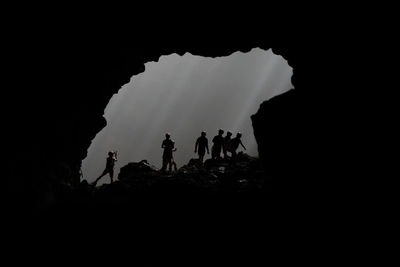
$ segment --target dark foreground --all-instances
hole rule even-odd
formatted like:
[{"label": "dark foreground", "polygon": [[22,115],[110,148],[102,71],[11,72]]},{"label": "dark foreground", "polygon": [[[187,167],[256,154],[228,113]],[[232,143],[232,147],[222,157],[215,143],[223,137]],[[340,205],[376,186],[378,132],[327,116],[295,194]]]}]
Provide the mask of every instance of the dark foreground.
[{"label": "dark foreground", "polygon": [[[319,232],[326,218],[314,213],[310,214],[302,202],[292,194],[286,193],[279,197],[273,191],[266,171],[258,159],[240,153],[237,162],[208,160],[202,167],[194,159],[174,173],[161,173],[146,162],[130,163],[122,168],[116,182],[95,187],[82,180],[78,188],[60,187],[56,204],[34,214],[34,220],[20,220],[10,228],[11,238],[19,252],[21,243],[17,240],[22,240],[33,250],[43,251],[43,247],[30,246],[38,240],[45,244],[46,251],[59,251],[63,259],[68,255],[78,256],[83,255],[93,260],[103,259],[104,254],[119,255],[115,259],[134,262],[139,257],[149,260],[160,260],[162,253],[182,259],[187,255],[191,262],[216,254],[233,261],[237,255],[254,254],[249,260],[260,257],[265,260],[264,254],[268,251],[278,249],[283,245],[287,245],[288,238],[304,242],[310,239],[312,232]],[[330,228],[330,232],[336,232],[336,228]],[[229,253],[225,255],[220,252],[225,250]],[[299,247],[303,244],[290,243]],[[315,242],[320,242],[318,235]]]},{"label": "dark foreground", "polygon": [[182,166],[177,172],[160,172],[146,162],[131,163],[121,168],[117,181],[111,184],[104,184],[99,187],[93,187],[84,180],[77,189],[64,188],[65,191],[59,203],[38,215],[73,218],[77,216],[81,218],[111,217],[134,218],[139,222],[143,217],[147,218],[152,217],[168,218],[173,220],[174,216],[182,217],[186,216],[207,217],[220,215],[226,212],[238,212],[242,209],[248,210],[259,206],[267,196],[266,175],[258,159],[249,156],[241,153],[235,162],[227,160],[207,160],[202,167],[194,158],[186,165]]}]

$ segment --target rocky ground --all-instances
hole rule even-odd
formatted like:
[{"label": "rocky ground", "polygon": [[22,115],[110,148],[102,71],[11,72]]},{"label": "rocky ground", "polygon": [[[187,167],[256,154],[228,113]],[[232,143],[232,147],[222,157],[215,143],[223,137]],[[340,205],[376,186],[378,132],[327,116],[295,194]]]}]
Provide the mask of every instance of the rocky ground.
[{"label": "rocky ground", "polygon": [[[206,160],[202,166],[197,159],[191,159],[188,164],[184,165],[175,172],[161,172],[149,164],[144,160],[137,163],[131,163],[121,168],[118,178],[119,182],[125,184],[126,187],[134,191],[143,191],[155,189],[167,188],[174,189],[174,191],[187,190],[197,190],[207,192],[216,192],[223,191],[236,193],[262,190],[265,176],[263,170],[260,166],[259,160],[242,153],[240,153],[236,161],[226,160],[214,160],[210,159]],[[96,191],[102,191],[104,188],[96,188]]]},{"label": "rocky ground", "polygon": [[197,159],[192,159],[185,165],[181,167],[175,172],[161,172],[144,160],[140,162],[132,162],[121,168],[117,181],[110,184],[104,184],[98,187],[91,185],[84,179],[77,188],[66,192],[63,199],[52,209],[57,213],[85,216],[98,215],[102,216],[136,214],[140,217],[162,216],[162,213],[166,216],[186,214],[197,214],[212,213],[217,214],[223,211],[241,209],[246,210],[250,207],[257,207],[261,203],[260,199],[268,195],[268,190],[266,175],[258,158],[251,157],[240,152],[236,161],[228,160],[206,160],[202,166]]}]

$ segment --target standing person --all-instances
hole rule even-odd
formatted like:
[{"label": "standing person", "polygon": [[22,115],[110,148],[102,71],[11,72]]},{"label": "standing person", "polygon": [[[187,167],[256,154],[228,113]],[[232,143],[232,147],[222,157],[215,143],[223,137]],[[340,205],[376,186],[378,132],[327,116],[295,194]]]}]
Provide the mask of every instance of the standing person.
[{"label": "standing person", "polygon": [[212,159],[221,159],[221,151],[223,147],[224,143],[224,139],[222,135],[223,135],[224,131],[221,129],[219,129],[218,133],[219,134],[215,136],[212,141],[213,142],[212,151]]},{"label": "standing person", "polygon": [[161,171],[166,171],[168,164],[171,172],[173,156],[174,146],[175,142],[174,141],[170,139],[170,134],[168,133],[165,134],[166,139],[164,140],[163,141],[161,147],[162,148],[164,149],[163,154],[163,161]]},{"label": "standing person", "polygon": [[[169,172],[172,172],[172,165],[174,168],[175,173],[177,170],[177,166],[172,153],[172,157],[169,165]],[[172,152],[174,152],[178,149],[175,147],[175,143],[176,142],[172,141],[173,143],[173,147]]]},{"label": "standing person", "polygon": [[227,135],[224,137],[223,150],[224,158],[227,159],[228,157],[227,152],[228,152],[231,140],[232,133],[229,131],[227,131]]},{"label": "standing person", "polygon": [[106,162],[106,167],[102,174],[97,178],[93,184],[95,186],[100,179],[105,175],[108,173],[109,174],[111,179],[111,183],[113,182],[114,170],[115,163],[117,160],[117,151],[113,152],[114,151],[110,151],[109,153],[108,151],[108,156]]},{"label": "standing person", "polygon": [[228,151],[232,153],[232,159],[236,159],[237,154],[236,151],[240,144],[246,151],[246,147],[243,144],[241,140],[242,133],[241,135],[240,131],[239,133],[237,133],[236,137],[231,140],[230,143],[229,149]]},{"label": "standing person", "polygon": [[196,141],[195,146],[195,152],[196,154],[198,150],[198,152],[200,164],[203,164],[204,154],[205,156],[205,152],[207,149],[207,154],[209,154],[208,141],[208,140],[206,137],[206,132],[202,130],[201,135]]}]

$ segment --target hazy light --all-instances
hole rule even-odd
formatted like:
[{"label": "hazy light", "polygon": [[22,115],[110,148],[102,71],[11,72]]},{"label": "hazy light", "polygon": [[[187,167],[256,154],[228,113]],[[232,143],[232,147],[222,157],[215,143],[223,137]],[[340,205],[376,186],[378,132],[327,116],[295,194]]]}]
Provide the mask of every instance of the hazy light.
[{"label": "hazy light", "polygon": [[[187,163],[194,154],[194,144],[202,129],[206,130],[211,150],[212,139],[217,133],[218,129],[231,130],[234,134],[239,131],[243,134],[242,140],[248,149],[246,153],[257,157],[257,147],[253,133],[250,116],[256,112],[263,101],[292,88],[291,82],[292,70],[283,58],[275,55],[269,50],[254,49],[248,53],[235,53],[228,57],[212,58],[205,58],[188,54],[181,56],[175,54],[161,57],[158,62],[147,62],[145,72],[133,77],[130,82],[122,87],[119,92],[111,98],[104,115],[108,124],[93,140],[88,152],[88,156],[83,162],[82,167],[84,178],[91,182],[100,175],[105,166],[106,155],[109,150],[118,150],[119,156],[115,171],[115,179],[120,168],[130,162],[146,159],[153,165],[160,167],[162,154],[161,143],[166,132],[170,132],[176,143],[178,150],[174,155],[179,167]],[[109,182],[109,178],[105,177],[98,183]]]}]

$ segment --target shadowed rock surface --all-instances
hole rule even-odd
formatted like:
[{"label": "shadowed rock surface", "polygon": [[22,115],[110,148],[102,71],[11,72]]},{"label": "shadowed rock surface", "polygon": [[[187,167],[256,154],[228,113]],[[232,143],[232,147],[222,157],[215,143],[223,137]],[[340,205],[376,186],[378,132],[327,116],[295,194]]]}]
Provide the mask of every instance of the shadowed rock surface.
[{"label": "shadowed rock surface", "polygon": [[[290,41],[272,33],[268,36],[236,31],[234,38],[226,38],[219,34],[207,34],[196,40],[186,38],[162,38],[156,34],[154,38],[137,38],[106,43],[103,39],[85,38],[86,33],[80,36],[70,35],[63,32],[54,33],[35,31],[35,42],[26,47],[21,44],[14,47],[19,52],[12,55],[8,69],[18,70],[7,77],[10,81],[8,93],[9,104],[4,114],[9,114],[16,109],[12,116],[5,116],[4,123],[7,127],[4,148],[7,152],[5,176],[8,194],[7,205],[11,213],[10,217],[22,222],[33,217],[39,217],[51,210],[63,215],[76,214],[92,205],[93,193],[80,183],[79,171],[81,162],[85,157],[91,141],[105,125],[105,120],[102,116],[108,101],[133,76],[144,71],[144,63],[157,60],[161,55],[189,53],[206,57],[227,56],[236,51],[247,52],[256,47],[266,50],[272,48],[273,53],[286,59],[293,70],[292,83],[295,89],[264,102],[257,113],[252,117],[254,133],[258,144],[260,159],[268,178],[264,183],[270,184],[271,194],[262,194],[263,201],[254,201],[259,204],[255,214],[268,214],[269,204],[288,214],[296,207],[307,207],[310,213],[328,210],[326,206],[321,208],[332,185],[340,184],[326,166],[328,162],[335,162],[331,152],[340,139],[332,138],[331,124],[335,122],[330,115],[331,102],[324,92],[329,92],[324,69],[320,67],[324,62],[324,53],[316,53],[313,45],[305,45],[302,40]],[[236,210],[232,207],[241,206],[243,198],[235,192],[257,189],[258,183],[224,185],[224,195],[218,203],[230,203],[223,209],[210,198],[206,201],[196,200],[195,194],[204,194],[200,185],[206,185],[211,189],[219,187],[222,182],[211,182],[217,175],[215,171],[210,171],[205,182],[189,177],[190,183],[181,185],[179,177],[188,175],[183,172],[172,179],[183,188],[193,188],[194,193],[187,194],[194,204],[185,206],[215,210]],[[177,194],[156,194],[157,191],[171,192],[169,183],[155,183],[151,193],[136,201],[126,194],[121,194],[127,201],[113,199],[112,203],[124,203],[119,210],[130,210],[140,207],[152,211],[157,210],[162,213],[164,204],[175,201],[177,205],[169,205],[189,211],[183,207],[191,201],[184,200]],[[97,214],[106,214],[118,205],[100,201],[115,191],[128,192],[131,188],[128,183],[122,181],[100,189],[94,193],[100,204],[95,204]],[[71,217],[73,226],[81,219]],[[302,216],[306,214],[303,210],[297,209]],[[138,183],[145,188],[146,183]],[[70,197],[76,193],[79,197]],[[253,193],[247,195],[251,199]]]},{"label": "shadowed rock surface", "polygon": [[[64,186],[65,192],[58,204],[50,208],[50,214],[54,213],[61,215],[65,212],[70,216],[85,216],[89,214],[99,216],[113,214],[113,216],[138,216],[147,210],[153,212],[183,212],[187,214],[193,214],[203,211],[204,215],[215,213],[222,204],[225,208],[234,209],[244,205],[251,209],[250,204],[256,206],[265,204],[260,202],[252,202],[261,200],[261,196],[267,195],[269,191],[266,174],[258,158],[251,157],[246,154],[239,153],[236,161],[226,160],[215,160],[209,159],[205,161],[204,166],[200,166],[198,160],[192,158],[188,164],[181,167],[175,172],[162,172],[149,165],[146,160],[130,163],[122,167],[117,181],[111,184],[104,184],[98,187],[88,184],[85,179],[75,189],[71,186]],[[239,198],[241,203],[237,206]]]},{"label": "shadowed rock surface", "polygon": [[[371,123],[372,111],[381,99],[365,99],[366,89],[358,81],[371,81],[367,72],[357,73],[357,69],[372,57],[365,50],[385,55],[386,51],[367,45],[375,40],[380,41],[352,9],[332,13],[305,7],[317,16],[313,17],[296,8],[300,16],[279,27],[291,14],[253,4],[254,10],[246,10],[247,2],[239,5],[240,12],[217,11],[212,4],[202,10],[202,14],[193,14],[197,7],[189,9],[184,17],[161,10],[167,16],[156,21],[154,27],[145,27],[149,20],[159,16],[150,9],[131,9],[125,27],[111,25],[110,12],[97,12],[94,5],[89,10],[73,7],[73,11],[81,11],[81,20],[64,5],[56,11],[34,2],[41,12],[19,3],[15,11],[5,9],[2,49],[2,101],[3,151],[6,157],[2,174],[6,195],[6,214],[1,220],[11,226],[2,229],[11,236],[3,241],[4,253],[13,262],[29,260],[30,264],[69,261],[73,264],[82,263],[81,255],[86,256],[92,266],[96,260],[106,263],[107,255],[114,266],[118,259],[130,262],[144,254],[147,265],[154,257],[166,264],[166,258],[182,259],[187,254],[186,266],[208,256],[212,257],[206,264],[217,263],[213,256],[219,256],[221,265],[242,259],[245,266],[260,265],[258,260],[270,265],[274,253],[280,262],[333,263],[373,261],[381,263],[394,248],[378,254],[374,247],[392,243],[385,240],[373,240],[372,236],[387,236],[375,221],[383,218],[370,212],[360,220],[353,220],[365,205],[365,198],[354,195],[367,183],[376,184],[381,177],[377,175],[369,179],[359,171],[371,170],[368,165],[351,172],[345,167],[354,165],[360,153],[351,153],[363,147],[362,152],[370,150],[371,138],[364,134],[376,127]],[[260,158],[271,186],[271,194],[264,194],[265,199],[244,202],[242,197],[227,194],[218,201],[190,201],[179,196],[151,194],[146,198],[115,199],[115,204],[128,203],[122,206],[100,201],[121,192],[124,197],[129,189],[119,182],[95,192],[98,203],[93,203],[93,193],[85,183],[79,183],[79,168],[91,141],[105,124],[103,112],[111,96],[134,75],[144,71],[144,62],[157,61],[161,55],[189,53],[207,57],[226,56],[237,51],[245,52],[255,47],[269,49],[285,58],[293,69],[292,85],[296,89],[263,103],[253,119],[253,128],[259,147]],[[53,208],[61,215],[62,220],[40,216]],[[357,201],[351,205],[341,191],[347,189]],[[134,218],[133,222],[117,216],[109,216],[122,211]],[[89,14],[96,14],[107,21],[100,26]],[[363,31],[368,31],[367,38],[359,43],[352,40],[361,36]],[[354,131],[361,123],[367,124],[366,131]],[[348,74],[358,82],[348,83],[343,81]],[[133,21],[139,13],[147,15],[147,19]],[[375,87],[385,95],[385,87],[380,84]],[[365,66],[372,70],[376,69],[369,61]],[[389,118],[374,113],[378,120]],[[367,190],[368,195],[375,195],[376,190]],[[379,202],[367,206],[381,208]],[[275,13],[279,15],[269,21],[270,15]],[[257,264],[248,264],[253,258]],[[51,238],[45,239],[46,231]]]},{"label": "shadowed rock surface", "polygon": [[[246,37],[246,41],[236,43],[226,40],[218,46],[203,46],[198,43],[179,43],[179,46],[164,43],[157,45],[149,40],[154,46],[120,46],[116,49],[99,45],[92,46],[89,40],[73,45],[58,53],[56,44],[52,49],[38,46],[36,52],[24,51],[24,60],[31,71],[27,76],[28,84],[19,87],[37,89],[24,91],[24,97],[15,106],[21,107],[27,112],[20,112],[7,122],[13,133],[9,135],[6,150],[10,151],[6,171],[10,198],[11,210],[22,210],[28,214],[39,214],[49,206],[55,205],[62,196],[56,196],[58,183],[62,186],[66,178],[73,187],[79,186],[80,177],[79,172],[82,159],[85,158],[92,139],[105,125],[105,120],[102,116],[104,109],[112,95],[133,76],[144,71],[144,63],[157,60],[160,56],[175,53],[182,55],[187,52],[207,57],[226,56],[237,51],[247,52],[256,47],[267,50],[273,45],[269,42]],[[274,45],[273,52],[278,55],[282,55],[294,69],[293,83],[297,90],[296,79],[296,62],[301,63],[300,59],[296,57],[290,58],[291,51],[280,45]],[[274,124],[268,124],[268,118],[263,119],[263,125],[274,128]],[[21,128],[31,129],[29,140],[25,136],[26,131]],[[288,129],[276,128],[277,134]],[[17,125],[19,121],[24,121],[24,125]],[[16,94],[10,99],[19,99]],[[279,145],[280,138],[274,142]],[[267,153],[275,153],[271,149]]]},{"label": "shadowed rock surface", "polygon": [[258,159],[249,156],[245,154],[240,153],[236,162],[232,163],[228,160],[215,160],[209,159],[205,161],[204,166],[200,166],[196,159],[191,159],[188,164],[181,167],[176,172],[168,173],[161,172],[149,165],[145,160],[138,163],[130,163],[122,168],[118,178],[122,182],[130,186],[135,191],[152,190],[159,188],[165,191],[169,189],[182,194],[186,194],[190,191],[203,191],[208,193],[217,192],[225,192],[238,193],[254,191],[255,192],[263,190],[263,186],[265,178],[265,173]]}]

